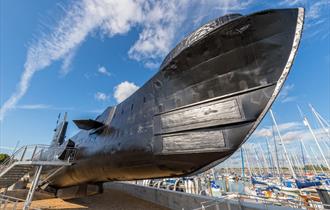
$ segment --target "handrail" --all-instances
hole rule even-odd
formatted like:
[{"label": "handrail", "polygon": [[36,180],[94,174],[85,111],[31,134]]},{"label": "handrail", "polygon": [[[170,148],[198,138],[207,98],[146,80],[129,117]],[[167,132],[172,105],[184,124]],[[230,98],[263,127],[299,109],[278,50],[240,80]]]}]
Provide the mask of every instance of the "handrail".
[{"label": "handrail", "polygon": [[[290,200],[277,198],[276,200],[269,199],[265,197],[259,196],[249,195],[233,194],[230,196],[216,197],[212,200],[201,202],[201,207],[196,208],[193,210],[204,210],[210,207],[212,207],[218,205],[227,201],[232,200],[239,201],[238,205],[242,205],[240,202],[245,200],[245,201],[249,202],[249,200],[259,203],[264,205],[265,208],[272,205],[281,204],[281,205],[290,207],[295,208],[301,208],[306,207],[302,201],[297,201],[295,202]],[[310,204],[312,205],[314,209],[318,209],[321,210],[329,208],[330,206],[329,204],[324,204],[320,202],[311,202]]]},{"label": "handrail", "polygon": [[212,200],[201,202],[201,207],[196,208],[193,210],[204,210],[210,207],[212,207],[226,202],[230,200],[238,201],[238,205],[242,205],[241,201],[245,199],[250,199],[257,202],[258,203],[263,204],[266,209],[268,207],[266,206],[274,205],[278,202],[279,203],[286,206],[289,206],[297,208],[297,207],[300,208],[302,207],[302,203],[299,203],[291,202],[287,200],[280,199],[276,201],[272,201],[264,198],[263,197],[253,196],[244,196],[237,194],[238,195],[225,196],[217,198],[214,198],[214,200]]},{"label": "handrail", "polygon": [[25,200],[18,198],[10,196],[0,193],[0,199],[3,199],[17,201],[24,202]]},{"label": "handrail", "polygon": [[[0,209],[10,209],[17,210],[15,209],[20,209],[22,208],[18,208],[18,203],[24,203],[25,201],[25,200],[18,198],[6,195],[2,193],[0,193]],[[28,208],[31,210],[38,210],[35,208]]]},{"label": "handrail", "polygon": [[6,165],[12,158],[13,157],[25,147],[22,147],[20,148],[14,152],[11,156],[7,157],[2,163],[1,165]]},{"label": "handrail", "polygon": [[1,165],[6,165],[4,164],[8,162],[14,157],[21,151],[25,148],[29,147],[33,147],[37,146],[42,147],[49,147],[48,145],[42,144],[37,144],[33,145],[26,145],[21,147],[15,151],[12,155],[8,157],[3,161]]},{"label": "handrail", "polygon": [[74,160],[76,153],[76,148],[71,147],[67,148],[50,146],[41,144],[36,144],[38,145],[27,145],[20,148],[16,151],[0,165],[0,171],[1,171],[16,162],[21,161],[56,161],[71,162]]}]

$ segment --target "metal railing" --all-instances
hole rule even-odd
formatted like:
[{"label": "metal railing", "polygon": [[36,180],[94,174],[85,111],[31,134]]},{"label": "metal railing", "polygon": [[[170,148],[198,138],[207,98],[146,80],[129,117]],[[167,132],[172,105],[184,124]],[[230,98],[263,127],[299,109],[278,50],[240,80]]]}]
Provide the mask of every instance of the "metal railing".
[{"label": "metal railing", "polygon": [[15,210],[18,209],[18,203],[24,203],[24,200],[22,199],[17,198],[5,195],[0,193],[0,210],[11,209]]},{"label": "metal railing", "polygon": [[[0,193],[0,210],[6,210],[10,209],[13,210],[22,209],[23,203],[24,205],[25,200],[17,198]],[[41,210],[38,208],[29,208],[29,210]],[[19,205],[20,204],[22,205]]]},{"label": "metal railing", "polygon": [[222,207],[218,205],[225,203],[228,205],[232,204],[234,205],[236,204],[229,201],[237,201],[236,205],[243,207],[241,202],[246,202],[258,204],[262,205],[263,206],[259,208],[261,209],[269,209],[270,206],[284,206],[293,208],[304,209],[310,209],[319,210],[330,209],[330,205],[326,204],[322,204],[321,202],[313,202],[309,201],[308,206],[302,201],[292,201],[287,199],[283,199],[277,198],[276,200],[267,198],[267,197],[249,195],[233,194],[234,195],[219,197],[221,198],[214,198],[214,200],[210,200],[202,202],[201,203],[201,207],[194,209],[195,210],[220,209],[218,208]]},{"label": "metal railing", "polygon": [[6,168],[16,162],[21,161],[60,161],[71,162],[74,160],[76,153],[76,148],[67,148],[55,147],[51,147],[47,145],[28,145],[22,147],[16,151],[13,155],[6,159],[0,166],[0,171],[4,170]]}]

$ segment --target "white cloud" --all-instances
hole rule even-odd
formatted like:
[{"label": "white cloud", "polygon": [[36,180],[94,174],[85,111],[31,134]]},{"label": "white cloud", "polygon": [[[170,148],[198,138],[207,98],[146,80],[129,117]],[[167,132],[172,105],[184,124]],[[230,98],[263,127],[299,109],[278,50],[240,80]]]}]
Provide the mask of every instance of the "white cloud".
[{"label": "white cloud", "polygon": [[271,137],[272,135],[272,129],[266,128],[261,128],[256,130],[255,130],[253,134],[254,136],[259,137]]},{"label": "white cloud", "polygon": [[1,150],[5,150],[9,151],[14,152],[15,148],[16,150],[17,148],[9,146],[2,146],[1,144],[0,149]]},{"label": "white cloud", "polygon": [[308,12],[307,10],[306,18],[309,18],[314,20],[320,18],[322,15],[322,11],[329,12],[329,8],[330,2],[329,0],[320,0],[322,1],[317,1],[315,2],[310,6]]},{"label": "white cloud", "polygon": [[18,101],[24,96],[28,89],[31,80],[34,74],[48,66],[54,61],[64,58],[67,55],[84,40],[88,33],[95,25],[86,16],[86,12],[81,4],[74,4],[69,9],[65,17],[61,20],[58,23],[50,34],[42,34],[38,40],[31,44],[27,52],[27,57],[24,66],[24,70],[16,90],[2,106],[0,110],[0,121],[2,121],[7,111],[13,109]]},{"label": "white cloud", "polygon": [[104,112],[104,109],[94,109],[90,110],[86,111],[86,112],[96,114],[100,114]]},{"label": "white cloud", "polygon": [[114,97],[118,103],[119,103],[123,101],[131,95],[137,90],[140,88],[132,82],[125,81],[121,83],[114,88]]},{"label": "white cloud", "polygon": [[101,101],[105,101],[109,99],[109,96],[107,94],[100,92],[96,92],[94,96],[96,100]]},{"label": "white cloud", "polygon": [[67,57],[66,55],[63,59],[63,62],[61,67],[60,74],[62,76],[66,76],[69,72],[71,69],[71,64],[76,52],[76,50],[71,50],[73,51],[68,52]]},{"label": "white cloud", "polygon": [[289,84],[287,85],[286,85],[282,88],[280,93],[279,98],[281,102],[281,103],[285,103],[294,101],[298,98],[295,96],[291,96],[290,94],[294,88],[294,84]]},{"label": "white cloud", "polygon": [[297,97],[295,96],[289,96],[281,100],[282,104],[283,103],[293,102],[297,100]]},{"label": "white cloud", "polygon": [[151,69],[155,69],[159,67],[160,65],[161,64],[157,63],[154,62],[149,61],[145,63],[145,67]]},{"label": "white cloud", "polygon": [[[282,137],[283,141],[297,141],[301,140],[306,141],[313,140],[313,137],[309,130],[304,126],[302,122],[292,121],[294,122],[290,122],[279,124],[278,127]],[[273,135],[273,131],[271,126],[266,126],[266,127],[258,129],[253,133],[252,139],[256,139],[266,137],[272,137]],[[324,139],[328,138],[327,134],[323,129],[317,128],[318,129],[313,129],[313,131],[317,137],[319,139],[326,138]],[[278,139],[278,134],[276,129],[274,126],[274,134]]]},{"label": "white cloud", "polygon": [[282,88],[281,93],[280,95],[284,98],[288,96],[290,91],[294,88],[294,84],[290,84],[286,85]]},{"label": "white cloud", "polygon": [[129,50],[129,57],[138,61],[145,60],[150,61],[157,58],[165,56],[169,51],[172,46],[178,28],[182,23],[186,17],[185,16],[186,11],[188,0],[182,1],[157,1],[146,5],[148,12],[143,16],[144,26],[141,32],[137,41]]},{"label": "white cloud", "polygon": [[[290,131],[284,132],[283,131],[282,137],[283,141],[297,141],[301,139],[301,140],[306,141],[314,140],[314,139],[310,131],[306,128],[300,128],[302,129]],[[323,129],[314,129],[313,131],[316,136],[318,140],[325,138],[326,139],[327,137],[328,139],[327,134]]]},{"label": "white cloud", "polygon": [[302,127],[302,123],[294,121],[295,122],[291,122],[283,123],[278,125],[278,129],[281,131],[285,131],[295,129],[300,129]]},{"label": "white cloud", "polygon": [[283,0],[283,1],[279,3],[282,5],[295,6],[302,5],[306,5],[306,0]]},{"label": "white cloud", "polygon": [[298,7],[303,7],[307,10],[305,10],[306,14],[305,25],[304,27],[306,31],[309,31],[303,36],[303,40],[305,38],[311,38],[317,36],[321,40],[329,36],[329,12],[330,0],[284,0],[279,3],[281,6]]},{"label": "white cloud", "polygon": [[253,0],[224,0],[215,2],[213,2],[217,4],[217,6],[216,8],[223,11],[226,14],[230,12],[237,11],[245,9],[249,6],[255,1]]},{"label": "white cloud", "polygon": [[25,104],[27,105],[23,105],[15,106],[15,108],[20,109],[29,109],[27,110],[32,109],[30,110],[37,109],[47,109],[51,108],[51,106],[46,104]]},{"label": "white cloud", "polygon": [[111,74],[104,66],[100,66],[98,69],[98,71],[99,73],[110,77],[111,75]]},{"label": "white cloud", "polygon": [[304,7],[306,10],[306,15],[307,21],[314,20],[320,18],[322,15],[323,17],[323,12],[329,12],[326,10],[330,9],[327,7],[330,5],[330,1],[328,0],[283,0],[278,4],[293,7]]},{"label": "white cloud", "polygon": [[181,1],[171,0],[162,0],[158,1],[146,0],[84,0],[82,1],[76,1],[67,7],[61,6],[64,13],[58,22],[53,27],[45,24],[47,32],[41,34],[37,34],[35,40],[29,45],[22,75],[16,90],[5,103],[1,106],[0,113],[0,121],[2,121],[8,111],[14,108],[17,103],[26,93],[30,85],[31,80],[35,73],[51,65],[54,61],[63,60],[61,71],[61,75],[67,74],[71,68],[70,65],[76,51],[90,33],[94,31],[100,32],[105,37],[111,37],[115,35],[127,33],[133,27],[137,27],[140,31],[138,39],[129,50],[128,54],[130,58],[143,62],[147,67],[151,67],[153,63],[158,63],[161,58],[172,48],[175,40],[181,37],[183,28],[191,27],[194,19],[199,18],[190,14],[201,14],[197,12],[202,7],[206,13],[201,15],[208,14],[217,7],[223,9],[215,16],[219,16],[230,9],[238,10],[246,7],[251,4],[252,0],[192,1],[185,0]]},{"label": "white cloud", "polygon": [[73,110],[73,108],[71,107],[57,107],[52,105],[44,104],[25,104],[21,105],[15,105],[14,109],[31,110],[65,110],[63,111]]},{"label": "white cloud", "polygon": [[[278,128],[281,133],[283,132],[283,133],[289,130],[289,131],[301,129],[303,127],[302,123],[293,121],[295,122],[291,122],[283,123],[278,125]],[[257,129],[253,134],[256,137],[271,137],[273,134],[273,128],[270,126],[265,126],[267,127]],[[274,126],[274,130],[276,136],[277,135],[277,131]]]}]

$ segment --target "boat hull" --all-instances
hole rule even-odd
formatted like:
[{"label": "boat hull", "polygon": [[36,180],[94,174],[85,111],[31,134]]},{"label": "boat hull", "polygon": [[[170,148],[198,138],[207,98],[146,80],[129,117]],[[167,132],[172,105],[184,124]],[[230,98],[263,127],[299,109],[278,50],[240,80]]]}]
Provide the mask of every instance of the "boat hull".
[{"label": "boat hull", "polygon": [[99,131],[83,130],[70,139],[75,142],[78,152],[75,164],[60,171],[48,180],[53,187],[65,187],[87,182],[93,183],[117,180],[129,180],[192,175],[206,170],[223,161],[236,151],[255,129],[273,102],[284,82],[290,69],[300,41],[304,14],[303,9],[282,9],[265,11],[246,16],[233,15],[220,18],[202,27],[182,41],[165,59],[158,73],[130,97],[115,107],[107,109],[97,120],[106,125]]}]

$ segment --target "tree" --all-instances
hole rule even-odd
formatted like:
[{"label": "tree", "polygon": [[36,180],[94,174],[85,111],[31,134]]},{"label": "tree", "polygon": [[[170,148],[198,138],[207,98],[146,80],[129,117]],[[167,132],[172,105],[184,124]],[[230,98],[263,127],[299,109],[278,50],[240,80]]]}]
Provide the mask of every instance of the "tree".
[{"label": "tree", "polygon": [[4,153],[0,153],[0,164],[8,158],[9,158],[9,155]]}]

